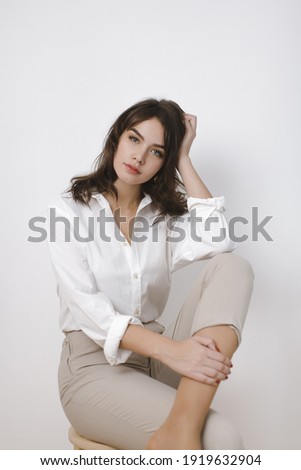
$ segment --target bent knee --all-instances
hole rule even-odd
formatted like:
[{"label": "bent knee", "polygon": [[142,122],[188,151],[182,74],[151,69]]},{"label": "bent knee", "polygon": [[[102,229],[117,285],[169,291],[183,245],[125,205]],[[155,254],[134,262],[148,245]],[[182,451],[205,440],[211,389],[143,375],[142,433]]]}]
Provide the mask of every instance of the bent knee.
[{"label": "bent knee", "polygon": [[252,267],[249,261],[239,255],[232,253],[222,253],[215,256],[212,260],[220,266],[222,266],[229,271],[234,271],[242,277],[252,282],[254,279],[254,272]]}]

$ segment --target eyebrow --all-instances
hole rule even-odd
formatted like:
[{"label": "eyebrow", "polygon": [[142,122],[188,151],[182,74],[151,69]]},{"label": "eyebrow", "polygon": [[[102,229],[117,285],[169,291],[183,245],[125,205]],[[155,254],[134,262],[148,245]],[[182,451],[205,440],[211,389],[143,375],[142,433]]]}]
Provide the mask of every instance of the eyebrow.
[{"label": "eyebrow", "polygon": [[[129,128],[129,130],[134,132],[135,133],[144,141],[144,137],[134,128],[133,127]],[[164,149],[165,151],[165,146],[163,145],[157,144],[153,143],[155,144],[152,144],[152,146],[158,147]]]}]

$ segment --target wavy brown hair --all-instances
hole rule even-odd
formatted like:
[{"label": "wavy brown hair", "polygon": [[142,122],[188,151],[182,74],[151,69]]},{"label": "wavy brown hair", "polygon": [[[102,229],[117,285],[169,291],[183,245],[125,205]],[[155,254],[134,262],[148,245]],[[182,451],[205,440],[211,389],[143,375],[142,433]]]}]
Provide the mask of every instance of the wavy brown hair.
[{"label": "wavy brown hair", "polygon": [[141,190],[150,195],[154,204],[159,210],[159,215],[156,222],[166,215],[176,216],[187,212],[186,191],[184,185],[177,175],[177,167],[180,147],[186,131],[184,119],[184,112],[176,102],[169,100],[158,100],[151,98],[139,102],[130,107],[119,116],[111,127],[105,139],[103,150],[94,163],[94,171],[88,175],[76,176],[71,179],[71,186],[66,192],[72,194],[74,200],[89,205],[92,192],[106,192],[118,199],[118,191],[114,184],[117,176],[113,166],[113,161],[120,137],[126,130],[146,120],[156,117],[161,123],[164,129],[164,141],[165,153],[164,164],[153,178],[141,184]]}]

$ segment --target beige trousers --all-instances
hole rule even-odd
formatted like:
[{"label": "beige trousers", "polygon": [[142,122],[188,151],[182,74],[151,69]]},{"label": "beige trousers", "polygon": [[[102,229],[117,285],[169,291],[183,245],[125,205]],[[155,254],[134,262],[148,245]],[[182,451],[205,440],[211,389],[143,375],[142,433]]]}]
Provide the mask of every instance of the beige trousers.
[{"label": "beige trousers", "polygon": [[[58,375],[61,402],[66,416],[78,433],[92,440],[104,443],[118,449],[145,449],[150,436],[165,421],[174,401],[180,376],[158,361],[133,353],[125,364],[114,366],[108,364],[101,348],[81,331],[67,332],[63,345]],[[157,321],[144,326],[177,340],[185,339],[204,327],[219,325],[228,325],[235,329],[239,343],[253,288],[253,271],[248,261],[233,253],[225,253],[216,256],[207,262],[197,279],[173,324],[167,332]],[[230,421],[210,408],[202,433],[203,449],[243,449],[243,443],[240,435]]]}]

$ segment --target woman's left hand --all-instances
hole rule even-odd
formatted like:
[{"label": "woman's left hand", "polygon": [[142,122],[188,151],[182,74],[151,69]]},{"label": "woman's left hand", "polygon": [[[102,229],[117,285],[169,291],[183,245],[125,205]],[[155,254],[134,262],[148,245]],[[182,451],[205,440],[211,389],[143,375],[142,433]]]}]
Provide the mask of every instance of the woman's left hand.
[{"label": "woman's left hand", "polygon": [[195,115],[185,113],[184,116],[186,128],[186,133],[180,148],[179,155],[179,159],[189,157],[189,154],[191,146],[196,136],[197,118]]}]

